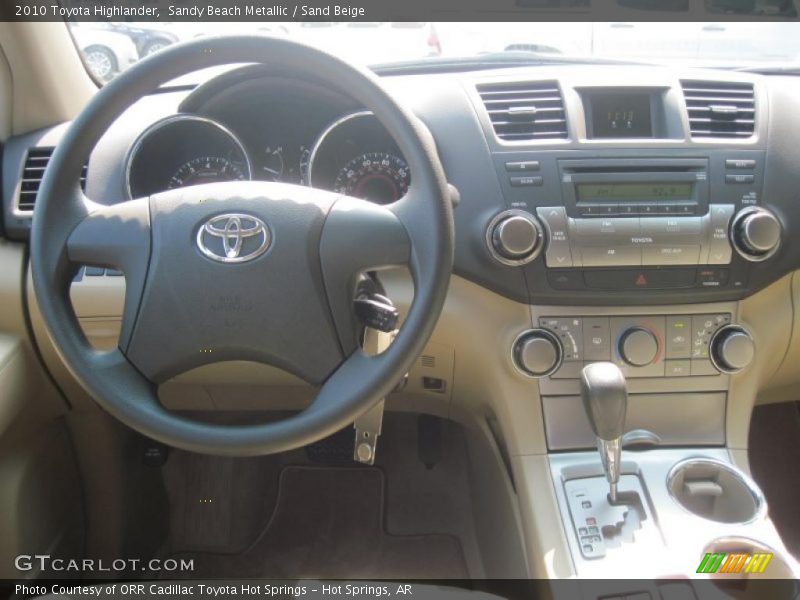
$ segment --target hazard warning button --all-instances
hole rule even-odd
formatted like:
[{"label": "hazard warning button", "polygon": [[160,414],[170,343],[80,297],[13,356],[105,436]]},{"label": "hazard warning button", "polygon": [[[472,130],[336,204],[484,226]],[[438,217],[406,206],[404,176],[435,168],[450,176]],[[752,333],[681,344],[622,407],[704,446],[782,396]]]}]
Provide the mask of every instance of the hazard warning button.
[{"label": "hazard warning button", "polygon": [[696,269],[626,269],[616,270],[606,269],[594,270],[584,272],[584,279],[587,288],[607,290],[644,290],[682,288],[690,288],[695,285]]}]

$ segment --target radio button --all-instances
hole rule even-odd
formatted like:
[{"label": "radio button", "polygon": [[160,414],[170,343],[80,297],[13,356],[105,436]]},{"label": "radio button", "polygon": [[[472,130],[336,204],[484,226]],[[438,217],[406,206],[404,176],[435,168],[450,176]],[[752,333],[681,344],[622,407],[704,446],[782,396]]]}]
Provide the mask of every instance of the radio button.
[{"label": "radio button", "polygon": [[732,253],[730,245],[721,243],[712,243],[709,252],[707,264],[729,264],[731,261]]},{"label": "radio button", "polygon": [[725,174],[725,182],[728,184],[752,184],[755,180],[755,176],[751,174]]},{"label": "radio button", "polygon": [[581,246],[580,251],[583,267],[640,266],[642,261],[642,253],[640,247],[628,245],[606,245],[602,246]]},{"label": "radio button", "polygon": [[540,186],[543,184],[543,180],[542,176],[518,176],[516,177],[510,177],[510,183],[512,187],[517,187]]},{"label": "radio button", "polygon": [[636,204],[628,203],[622,203],[618,205],[617,214],[623,216],[631,216],[638,215],[638,208]]},{"label": "radio button", "polygon": [[606,215],[604,216],[616,215],[618,212],[618,204],[614,203],[604,203],[599,206],[599,215]]},{"label": "radio button", "polygon": [[659,208],[657,203],[639,203],[637,207],[638,214],[647,216],[654,215],[658,214]]},{"label": "radio button", "polygon": [[577,212],[579,216],[584,217],[593,216],[597,216],[601,215],[601,206],[594,204],[578,204],[577,208]]},{"label": "radio button", "polygon": [[693,203],[679,203],[675,205],[675,214],[684,215],[694,215],[697,210],[697,205]]},{"label": "radio button", "polygon": [[726,169],[749,170],[755,169],[756,165],[756,161],[752,159],[726,159],[725,164]]},{"label": "radio button", "polygon": [[700,249],[699,245],[661,245],[657,246],[646,246],[642,248],[642,264],[647,266],[652,265],[693,265],[698,264]]},{"label": "radio button", "polygon": [[694,235],[699,236],[702,228],[702,222],[700,217],[668,217],[661,216],[640,219],[640,225],[641,233],[646,234],[662,234],[687,235]]},{"label": "radio button", "polygon": [[545,224],[547,231],[547,244],[545,254],[545,262],[548,267],[571,267],[580,265],[573,262],[568,233],[568,221],[564,207],[539,207],[536,212]]},{"label": "radio button", "polygon": [[633,218],[621,218],[575,219],[574,224],[582,242],[588,242],[587,238],[592,237],[598,238],[597,241],[602,243],[612,238],[618,237],[622,237],[626,238],[632,235],[637,235],[640,230],[640,219],[635,217]]},{"label": "radio button", "polygon": [[734,213],[734,205],[713,205],[710,207],[709,240],[709,254],[707,260],[700,261],[706,264],[730,264],[732,257],[732,249],[728,235],[730,221]]},{"label": "radio button", "polygon": [[510,172],[529,171],[539,171],[540,167],[539,161],[513,161],[511,162],[506,162],[505,167],[506,171]]}]

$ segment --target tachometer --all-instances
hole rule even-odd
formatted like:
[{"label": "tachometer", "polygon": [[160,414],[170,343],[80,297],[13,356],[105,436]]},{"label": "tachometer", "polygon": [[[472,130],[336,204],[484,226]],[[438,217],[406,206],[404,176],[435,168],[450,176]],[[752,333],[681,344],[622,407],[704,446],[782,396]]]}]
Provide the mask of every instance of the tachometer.
[{"label": "tachometer", "polygon": [[168,186],[171,189],[215,182],[246,180],[248,177],[242,169],[232,162],[224,158],[215,156],[207,156],[193,159],[183,164],[170,179]]},{"label": "tachometer", "polygon": [[403,159],[388,153],[378,152],[371,152],[359,156],[351,160],[341,169],[334,183],[334,191],[340,193],[371,201],[380,204],[390,203],[404,196],[408,190],[410,183],[410,174],[408,166]]}]

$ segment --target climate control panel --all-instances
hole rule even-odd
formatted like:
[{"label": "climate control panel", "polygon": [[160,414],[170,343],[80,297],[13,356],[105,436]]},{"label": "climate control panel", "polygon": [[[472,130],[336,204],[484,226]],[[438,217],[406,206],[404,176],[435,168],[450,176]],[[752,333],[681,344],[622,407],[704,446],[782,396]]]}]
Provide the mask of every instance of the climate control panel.
[{"label": "climate control panel", "polygon": [[753,341],[746,329],[732,323],[731,312],[676,315],[589,316],[539,316],[536,329],[523,333],[517,339],[512,353],[515,363],[522,372],[533,377],[548,376],[553,379],[578,379],[585,364],[598,361],[611,361],[619,366],[627,378],[652,378],[665,377],[676,378],[717,375],[736,372],[747,367],[754,356],[755,349]]}]

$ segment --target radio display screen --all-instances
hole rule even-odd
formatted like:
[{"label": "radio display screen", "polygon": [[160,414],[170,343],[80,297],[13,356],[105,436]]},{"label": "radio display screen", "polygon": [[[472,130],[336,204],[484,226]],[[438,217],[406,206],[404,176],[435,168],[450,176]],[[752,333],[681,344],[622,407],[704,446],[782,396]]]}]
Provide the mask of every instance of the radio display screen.
[{"label": "radio display screen", "polygon": [[683,200],[691,200],[693,196],[693,184],[680,182],[670,183],[646,183],[627,182],[623,183],[580,183],[576,184],[577,201],[582,202],[605,201],[617,201],[621,202],[630,201]]},{"label": "radio display screen", "polygon": [[603,93],[595,93],[590,96],[592,121],[591,138],[649,138],[653,136],[651,113],[651,94],[645,93],[613,94]]}]

